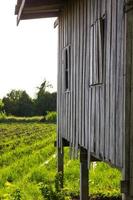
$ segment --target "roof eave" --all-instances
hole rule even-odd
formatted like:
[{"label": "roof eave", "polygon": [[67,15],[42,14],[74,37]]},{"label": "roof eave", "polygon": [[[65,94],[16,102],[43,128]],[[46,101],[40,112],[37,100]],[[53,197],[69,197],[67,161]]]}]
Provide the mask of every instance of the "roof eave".
[{"label": "roof eave", "polygon": [[63,8],[64,4],[64,1],[60,0],[55,0],[43,1],[45,0],[35,1],[36,0],[32,1],[35,3],[27,3],[27,1],[25,0],[18,0],[15,10],[15,14],[18,15],[17,20],[17,24],[19,24],[20,20],[33,19],[40,18],[57,17],[58,17],[60,12]]}]

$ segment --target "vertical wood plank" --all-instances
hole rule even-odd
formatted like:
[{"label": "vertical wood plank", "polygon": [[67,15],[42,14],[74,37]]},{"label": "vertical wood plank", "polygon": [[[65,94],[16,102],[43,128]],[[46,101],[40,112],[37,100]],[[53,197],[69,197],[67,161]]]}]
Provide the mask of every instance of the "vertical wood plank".
[{"label": "vertical wood plank", "polygon": [[[104,156],[105,148],[104,143],[105,145],[105,81],[106,67],[105,63],[106,59],[106,33],[106,15],[104,21],[103,18],[100,20],[99,21],[99,54],[100,60],[99,64],[100,70],[100,82],[103,83],[103,86],[99,88],[100,97],[100,106],[99,110],[100,116],[100,135],[100,150],[99,155],[104,161]],[[102,0],[101,10],[100,15],[100,17],[104,17],[102,16],[105,15],[105,9],[106,11],[105,4],[105,0]]]},{"label": "vertical wood plank", "polygon": [[[85,87],[86,91],[85,96],[85,131],[86,135],[85,146],[87,150],[88,148],[88,156],[90,156],[90,106],[91,96],[89,90],[90,92],[89,85],[90,69],[89,70],[90,66],[88,63],[90,63],[90,25],[91,20],[90,11],[91,5],[91,1],[87,1],[86,3],[87,13],[87,20],[86,24],[87,28],[87,34],[86,38],[87,36],[86,52],[86,64],[85,81]],[[88,160],[90,160],[89,157]]]},{"label": "vertical wood plank", "polygon": [[[96,86],[96,107],[95,122],[96,120],[95,127],[96,147],[96,154],[98,158],[99,156],[99,152],[100,148],[99,143],[100,145],[100,137],[99,133],[100,129],[100,100],[99,96],[100,98],[99,94],[100,96],[99,89],[100,91],[99,86]],[[99,28],[98,25],[100,14],[100,10],[99,1],[97,0],[96,3],[96,9],[95,7],[96,11],[94,12],[97,12],[96,17],[97,21],[95,26],[96,28],[96,35],[95,33],[96,40],[96,58],[94,59],[98,60],[96,62],[96,83],[99,83],[99,57],[98,53],[99,55],[99,47],[98,43],[99,45],[98,39],[99,41],[99,34],[98,36],[99,30],[98,32]]]},{"label": "vertical wood plank", "polygon": [[74,101],[73,106],[74,106],[73,111],[74,112],[73,115],[73,121],[74,119],[73,123],[74,121],[73,128],[73,140],[72,138],[73,144],[73,148],[75,149],[76,132],[76,75],[75,77],[76,71],[76,61],[75,63],[76,57],[76,49],[77,45],[76,40],[76,5],[73,1],[74,8],[73,6],[74,11],[73,9],[74,15],[74,25],[73,23],[74,27],[74,31],[73,35],[74,33],[74,39],[73,37],[74,41],[74,64],[73,62],[74,66],[73,64],[74,69],[73,78],[73,87],[74,85],[73,92],[73,96],[74,94],[73,99],[73,103]]},{"label": "vertical wood plank", "polygon": [[80,25],[79,20],[80,22],[80,3],[81,2],[77,1],[77,21],[76,19],[77,27],[77,49],[76,64],[77,62],[76,67],[76,78],[77,76],[76,81],[76,114],[77,112],[76,117],[76,151],[78,151],[79,141],[79,77],[78,79],[79,75],[79,70],[80,54]]},{"label": "vertical wood plank", "polygon": [[64,84],[63,86],[64,82],[63,80],[64,76],[63,67],[63,62],[64,60],[62,50],[64,46],[64,34],[63,19],[63,13],[61,13],[60,18],[61,34],[60,42],[61,44],[60,53],[61,51],[61,59],[60,57],[61,61],[61,75],[60,80],[61,78],[61,83],[59,84],[61,84],[60,88],[61,86],[60,91],[61,89],[60,94],[61,98],[60,100],[61,116],[60,115],[61,119],[61,134],[63,138],[64,134],[64,118],[63,114],[64,106],[64,101],[63,97],[64,91]]},{"label": "vertical wood plank", "polygon": [[106,3],[107,0],[102,0],[101,7],[101,16],[103,17],[105,15],[105,11]]},{"label": "vertical wood plank", "polygon": [[115,103],[116,93],[115,95],[116,87],[116,71],[117,51],[116,38],[117,40],[116,31],[117,23],[116,25],[117,6],[117,2],[116,0],[112,0],[112,20],[111,41],[112,45],[111,46],[111,59],[110,68],[111,66],[110,73],[110,132],[110,154],[109,158],[113,165],[114,163],[115,165],[115,140],[116,142],[115,133],[116,133],[115,126],[116,115],[115,114],[116,112],[115,107],[116,109]]},{"label": "vertical wood plank", "polygon": [[[92,96],[91,105],[92,103],[91,108],[91,127],[90,131],[91,135],[91,150],[94,154],[95,150],[95,99],[96,101],[95,96],[95,87],[92,88],[92,94],[91,92]],[[95,20],[95,11],[94,13],[95,7],[95,1],[92,0],[91,3],[91,24],[93,24]],[[92,67],[94,66],[94,45],[93,48],[91,52],[90,51],[90,56],[92,53],[92,60],[93,64]],[[93,70],[92,72],[92,78],[93,76]],[[94,33],[92,36],[94,37]]]},{"label": "vertical wood plank", "polygon": [[110,63],[111,47],[111,31],[112,29],[111,24],[111,20],[112,14],[111,16],[112,1],[110,0],[111,1],[107,1],[107,39],[106,60],[106,108],[105,125],[105,160],[109,161],[109,157],[110,151],[109,147],[110,141]]},{"label": "vertical wood plank", "polygon": [[57,98],[57,113],[58,111],[57,118],[57,136],[58,146],[61,146],[61,139],[60,141],[61,135],[61,115],[60,104],[61,98],[60,100],[61,94],[60,95],[61,88],[60,90],[61,82],[61,78],[60,80],[61,74],[61,68],[60,70],[61,64],[61,53],[60,55],[61,50],[60,52],[61,46],[60,47],[61,43],[61,40],[60,42],[61,34],[60,19],[59,17],[59,21],[58,36],[58,70],[57,75],[58,73],[57,78],[57,91],[58,89]]},{"label": "vertical wood plank", "polygon": [[123,150],[124,144],[123,146],[124,137],[124,133],[125,127],[124,129],[125,124],[124,115],[124,87],[125,89],[124,80],[124,75],[123,77],[124,71],[124,62],[123,64],[124,58],[123,59],[124,51],[124,25],[123,10],[122,8],[124,4],[124,1],[121,1],[119,0],[117,6],[117,62],[116,67],[117,65],[116,72],[116,165],[119,166],[123,166]]},{"label": "vertical wood plank", "polygon": [[94,53],[94,28],[93,24],[90,28],[90,52],[91,50],[90,55],[90,77],[89,84],[92,85],[93,83],[93,65],[94,61],[93,57]]},{"label": "vertical wood plank", "polygon": [[86,0],[84,0],[83,9],[83,23],[84,21],[83,26],[83,34],[84,32],[83,37],[83,74],[82,81],[83,79],[82,88],[82,92],[83,90],[82,95],[82,136],[83,134],[82,139],[82,144],[85,148],[86,135],[85,137],[85,80],[86,64],[86,49],[87,33],[87,9],[86,11],[87,7]]},{"label": "vertical wood plank", "polygon": [[71,132],[70,141],[70,145],[72,148],[73,140],[73,127],[75,122],[74,121],[74,78],[73,80],[74,72],[74,66],[73,68],[74,64],[74,11],[73,13],[74,8],[73,1],[71,1],[71,7],[72,17],[71,22],[72,20],[71,24],[72,23],[71,29],[72,27],[71,35],[72,33],[71,39],[72,37],[71,42],[71,66],[72,64],[71,71]]},{"label": "vertical wood plank", "polygon": [[80,67],[79,72],[79,143],[82,147],[82,138],[83,140],[82,135],[82,82],[83,66],[83,2],[82,0],[78,1],[80,2],[80,22],[79,20],[80,26],[80,44],[79,48],[80,46],[79,52],[80,50],[80,54],[79,58],[80,56],[79,67]]}]

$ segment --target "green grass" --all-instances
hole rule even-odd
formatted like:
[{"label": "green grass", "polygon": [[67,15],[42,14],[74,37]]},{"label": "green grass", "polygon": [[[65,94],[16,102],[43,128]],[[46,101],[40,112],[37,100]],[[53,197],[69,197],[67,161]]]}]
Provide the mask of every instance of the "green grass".
[{"label": "green grass", "polygon": [[[37,122],[21,123],[15,122],[17,123],[1,123],[0,126],[0,200],[14,200],[18,199],[27,200],[44,200],[40,188],[40,183],[48,185],[54,185],[56,172],[56,150],[54,146],[54,142],[56,137],[56,124],[45,124]],[[107,165],[103,163],[98,163],[95,167],[91,165],[90,176],[90,190],[92,196],[120,196],[120,189],[119,185],[121,177],[121,175],[119,171],[111,168]],[[69,161],[69,151],[67,148],[65,155],[65,189],[70,193],[75,195],[79,195],[79,160],[73,161]]]}]

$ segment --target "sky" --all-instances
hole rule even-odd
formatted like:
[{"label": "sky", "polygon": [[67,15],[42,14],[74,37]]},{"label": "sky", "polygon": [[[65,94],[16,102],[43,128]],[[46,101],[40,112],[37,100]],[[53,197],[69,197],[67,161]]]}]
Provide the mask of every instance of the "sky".
[{"label": "sky", "polygon": [[16,17],[14,13],[16,2],[18,0],[1,0],[0,5],[0,99],[13,89],[26,90],[28,94],[32,97],[34,97],[38,87],[42,83],[45,78],[53,85],[53,91],[56,91],[57,87],[57,33],[57,29],[54,29],[54,24],[55,18],[47,19],[43,19],[29,20],[21,21],[18,27],[16,25]]}]

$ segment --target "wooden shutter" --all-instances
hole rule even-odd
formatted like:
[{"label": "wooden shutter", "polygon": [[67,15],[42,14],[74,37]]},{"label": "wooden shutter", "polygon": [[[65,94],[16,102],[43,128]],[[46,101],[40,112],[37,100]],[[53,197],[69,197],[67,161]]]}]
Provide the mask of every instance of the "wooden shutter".
[{"label": "wooden shutter", "polygon": [[88,85],[92,86],[99,85],[103,84],[103,64],[104,46],[104,19],[100,18],[102,19],[99,19],[91,26],[90,31],[90,84]]}]

